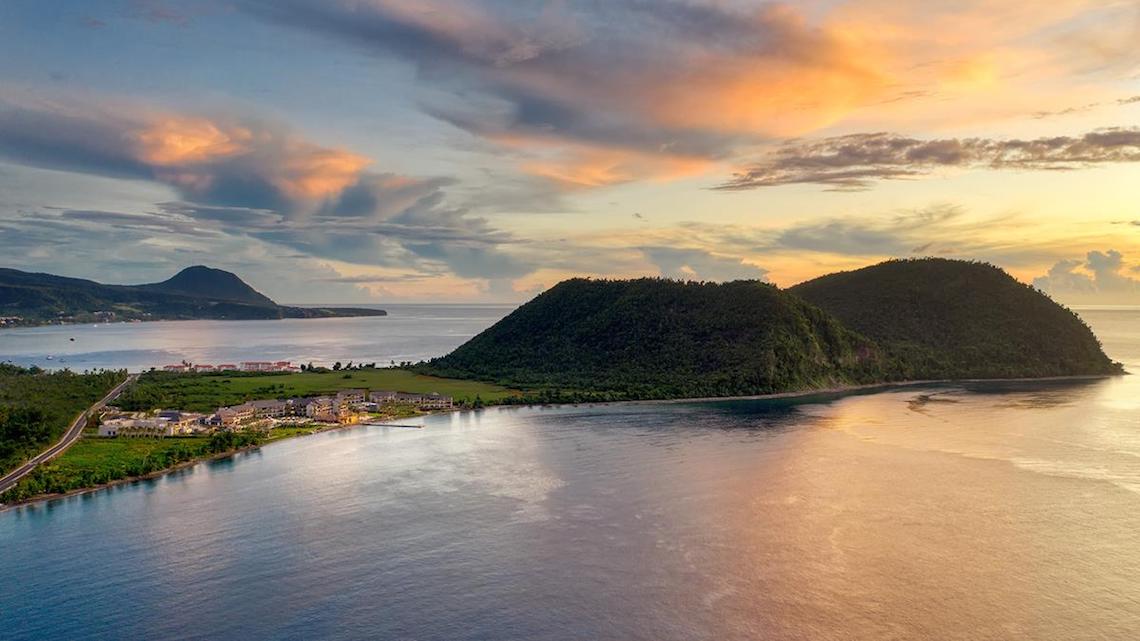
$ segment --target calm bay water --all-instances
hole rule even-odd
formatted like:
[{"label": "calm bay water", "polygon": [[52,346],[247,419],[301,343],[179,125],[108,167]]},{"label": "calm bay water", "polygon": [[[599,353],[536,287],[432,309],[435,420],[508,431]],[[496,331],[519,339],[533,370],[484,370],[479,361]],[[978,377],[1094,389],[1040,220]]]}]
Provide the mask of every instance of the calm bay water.
[{"label": "calm bay water", "polygon": [[248,360],[286,361],[332,365],[335,361],[387,364],[391,361],[418,361],[445,354],[511,312],[514,306],[492,305],[386,305],[389,316],[333,319],[301,319],[258,321],[186,321],[54,326],[0,330],[0,360],[52,369],[66,367],[78,371],[99,367],[135,371],[186,361],[209,364],[236,363]]},{"label": "calm bay water", "polygon": [[[203,464],[164,478],[0,513],[0,639],[264,639],[962,639],[1135,639],[1140,628],[1140,376],[1077,383],[977,384],[901,389],[841,398],[501,409],[429,417],[423,430],[365,427],[286,441],[228,461]],[[1085,311],[1111,356],[1140,372],[1140,311]]]}]

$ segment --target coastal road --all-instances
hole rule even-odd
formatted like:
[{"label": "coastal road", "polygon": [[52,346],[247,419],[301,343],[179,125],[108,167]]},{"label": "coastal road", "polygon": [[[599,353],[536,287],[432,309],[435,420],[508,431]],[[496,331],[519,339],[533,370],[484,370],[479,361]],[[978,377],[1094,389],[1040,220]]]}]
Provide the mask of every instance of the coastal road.
[{"label": "coastal road", "polygon": [[118,396],[124,389],[138,378],[138,374],[131,374],[99,401],[81,414],[73,421],[64,435],[55,445],[34,457],[17,469],[0,478],[0,495],[12,487],[22,478],[32,471],[38,465],[54,458],[70,447],[82,434],[87,422],[87,417],[90,413],[99,409]]}]

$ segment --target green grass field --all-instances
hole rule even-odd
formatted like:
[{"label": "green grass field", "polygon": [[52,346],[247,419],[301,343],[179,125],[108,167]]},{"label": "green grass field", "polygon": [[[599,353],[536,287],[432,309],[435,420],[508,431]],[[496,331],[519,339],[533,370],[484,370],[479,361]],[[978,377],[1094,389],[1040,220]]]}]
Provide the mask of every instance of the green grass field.
[{"label": "green grass field", "polygon": [[473,402],[477,396],[484,402],[494,403],[519,393],[504,387],[482,382],[431,377],[399,369],[362,369],[349,371],[258,375],[176,374],[162,372],[146,373],[120,400],[121,407],[134,410],[162,408],[206,412],[214,411],[221,406],[238,404],[248,400],[314,396],[351,388],[365,388],[371,390],[390,390],[413,393],[437,393],[454,398],[458,402]]},{"label": "green grass field", "polygon": [[180,446],[196,449],[208,442],[209,436],[172,437],[161,439],[111,438],[90,437],[85,436],[45,467],[55,468],[61,473],[68,476],[87,470],[98,470],[105,469],[111,471],[126,470],[145,459],[171,451]]}]

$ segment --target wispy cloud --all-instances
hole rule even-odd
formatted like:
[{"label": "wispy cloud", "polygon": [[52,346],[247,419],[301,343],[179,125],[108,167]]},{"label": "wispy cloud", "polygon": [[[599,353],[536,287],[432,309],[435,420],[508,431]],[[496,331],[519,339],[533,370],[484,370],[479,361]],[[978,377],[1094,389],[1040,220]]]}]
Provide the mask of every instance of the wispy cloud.
[{"label": "wispy cloud", "polygon": [[792,184],[816,184],[839,190],[865,189],[877,181],[921,177],[943,168],[971,169],[975,168],[1029,170],[1068,170],[1102,164],[1140,162],[1140,128],[1111,128],[1090,132],[1078,137],[1062,136],[1027,139],[950,138],[925,140],[887,133],[856,134],[811,141],[795,141],[788,143],[718,187],[722,190],[740,190]]}]

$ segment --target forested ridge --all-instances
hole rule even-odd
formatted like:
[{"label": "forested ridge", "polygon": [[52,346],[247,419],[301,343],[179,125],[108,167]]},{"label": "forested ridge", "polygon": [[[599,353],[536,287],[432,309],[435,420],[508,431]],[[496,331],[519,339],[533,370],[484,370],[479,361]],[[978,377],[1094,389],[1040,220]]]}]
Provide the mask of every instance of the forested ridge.
[{"label": "forested ridge", "polygon": [[126,373],[121,371],[99,371],[94,373],[80,374],[68,371],[47,372],[34,368],[24,368],[0,362],[0,472],[6,472],[15,468],[60,438],[76,416],[98,401],[126,377]]},{"label": "forested ridge", "polygon": [[415,366],[418,371],[439,376],[479,379],[530,390],[524,400],[595,400],[746,395],[827,388],[835,386],[910,380],[972,378],[1006,378],[1115,374],[1122,370],[1103,353],[1095,336],[1076,314],[992,265],[939,259],[892,261],[861,270],[830,275],[785,290],[752,280],[719,284],[658,279],[616,280],[571,279],[556,285],[448,355]]},{"label": "forested ridge", "polygon": [[768,284],[748,280],[725,283],[689,283],[649,278],[636,280],[569,280],[555,286],[450,354],[419,366],[420,370],[441,376],[481,379],[549,394],[553,401],[579,396],[603,399],[744,395],[878,381],[882,374],[878,352],[870,341],[847,329],[820,310]]},{"label": "forested ridge", "polygon": [[793,287],[788,291],[827,311],[848,327],[871,338],[881,347],[894,377],[903,379],[942,378],[1001,378],[1115,374],[1122,370],[1105,355],[1096,336],[1077,314],[995,266],[978,262],[930,258],[889,261],[854,271],[830,274]]}]

